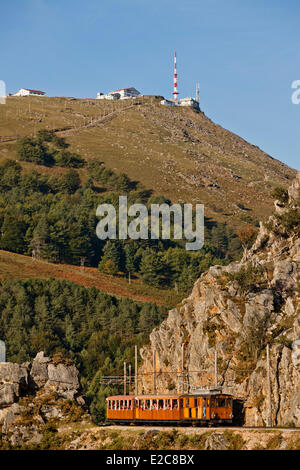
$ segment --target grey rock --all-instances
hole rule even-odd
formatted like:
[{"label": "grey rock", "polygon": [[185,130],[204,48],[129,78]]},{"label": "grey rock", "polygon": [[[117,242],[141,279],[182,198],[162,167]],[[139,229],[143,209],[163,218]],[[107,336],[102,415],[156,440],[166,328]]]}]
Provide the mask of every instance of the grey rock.
[{"label": "grey rock", "polygon": [[205,450],[228,450],[230,446],[230,443],[228,439],[221,433],[214,433],[208,437],[205,443]]},{"label": "grey rock", "polygon": [[19,384],[20,387],[26,389],[28,385],[28,369],[16,363],[11,363],[7,362],[5,363],[0,363],[0,383],[4,384],[5,383],[10,383]]},{"label": "grey rock", "polygon": [[45,405],[41,407],[40,412],[40,413],[45,420],[47,421],[50,419],[58,418],[62,418],[63,416],[63,414],[59,408],[54,406],[47,406]]},{"label": "grey rock", "polygon": [[4,384],[0,385],[0,408],[3,408],[9,406],[15,402],[16,398],[18,395],[18,385],[14,384]]},{"label": "grey rock", "polygon": [[20,413],[23,408],[16,403],[13,404],[13,405],[6,409],[6,412],[3,420],[2,433],[6,434],[10,425],[14,423],[17,418],[20,414]]},{"label": "grey rock", "polygon": [[33,385],[39,388],[40,387],[44,385],[45,385],[48,380],[48,365],[51,361],[51,359],[47,357],[44,356],[44,352],[39,352],[33,361],[32,368],[31,367],[30,375]]},{"label": "grey rock", "polygon": [[46,385],[47,388],[55,389],[56,392],[61,396],[69,400],[74,400],[80,389],[79,374],[77,368],[73,365],[67,366],[63,364],[54,365],[49,363],[48,370],[48,377],[49,379]]}]

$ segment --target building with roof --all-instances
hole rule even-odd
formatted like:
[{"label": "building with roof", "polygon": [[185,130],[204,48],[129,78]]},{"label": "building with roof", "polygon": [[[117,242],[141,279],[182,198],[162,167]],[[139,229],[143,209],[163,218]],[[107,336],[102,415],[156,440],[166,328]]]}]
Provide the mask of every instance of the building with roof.
[{"label": "building with roof", "polygon": [[192,97],[187,97],[179,100],[179,106],[184,106],[193,108],[198,110],[200,109],[198,101]]},{"label": "building with roof", "polygon": [[38,90],[29,89],[21,88],[18,92],[13,95],[14,96],[44,96],[46,93],[42,91]]},{"label": "building with roof", "polygon": [[120,99],[122,100],[135,98],[140,95],[140,93],[137,89],[133,87],[128,87],[130,88],[125,88],[109,92],[109,93],[105,94],[101,93],[97,93],[97,99],[116,100]]}]

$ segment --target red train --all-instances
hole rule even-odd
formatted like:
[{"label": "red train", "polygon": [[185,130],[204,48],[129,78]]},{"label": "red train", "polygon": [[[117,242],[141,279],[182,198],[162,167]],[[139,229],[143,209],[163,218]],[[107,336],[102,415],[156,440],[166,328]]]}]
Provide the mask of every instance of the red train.
[{"label": "red train", "polygon": [[214,394],[204,394],[160,395],[123,395],[111,396],[107,398],[107,421],[119,424],[152,424],[175,425],[195,425],[202,426],[226,424],[232,424],[233,420],[233,396],[221,393]]}]

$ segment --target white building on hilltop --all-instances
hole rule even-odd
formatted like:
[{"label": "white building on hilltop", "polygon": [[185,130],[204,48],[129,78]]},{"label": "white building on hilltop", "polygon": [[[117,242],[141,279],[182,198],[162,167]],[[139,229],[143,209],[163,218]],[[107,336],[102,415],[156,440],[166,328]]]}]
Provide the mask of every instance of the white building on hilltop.
[{"label": "white building on hilltop", "polygon": [[108,94],[104,94],[99,92],[97,94],[97,99],[115,100],[122,99],[120,100],[135,98],[140,95],[140,92],[136,89],[133,87],[129,87],[131,88],[125,88],[109,92]]},{"label": "white building on hilltop", "polygon": [[184,106],[193,108],[199,110],[199,102],[195,99],[192,97],[186,97],[188,98],[183,98],[179,100],[179,106]]},{"label": "white building on hilltop", "polygon": [[18,92],[13,95],[14,96],[44,96],[46,93],[42,91],[37,90],[27,89],[21,88]]},{"label": "white building on hilltop", "polygon": [[188,98],[184,98],[180,99],[178,103],[173,100],[164,99],[159,103],[165,106],[174,106],[179,107],[177,106],[185,107],[194,108],[192,109],[200,110],[199,103],[197,100],[191,97],[186,97]]}]

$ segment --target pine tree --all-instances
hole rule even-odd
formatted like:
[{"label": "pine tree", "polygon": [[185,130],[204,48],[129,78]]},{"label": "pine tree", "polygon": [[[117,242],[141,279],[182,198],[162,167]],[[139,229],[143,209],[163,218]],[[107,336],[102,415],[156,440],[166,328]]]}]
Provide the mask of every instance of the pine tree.
[{"label": "pine tree", "polygon": [[141,261],[140,266],[139,272],[143,279],[147,284],[152,285],[158,287],[165,283],[166,269],[166,265],[163,263],[162,258],[159,254],[151,250],[149,250],[143,254]]},{"label": "pine tree", "polygon": [[116,273],[117,272],[121,270],[121,250],[120,245],[118,241],[108,240],[105,245],[103,249],[103,255],[99,264],[98,267],[99,270],[102,271],[105,269],[114,270],[116,269]]},{"label": "pine tree", "polygon": [[124,248],[125,260],[125,271],[128,275],[129,283],[131,282],[131,277],[132,273],[134,273],[136,269],[135,256],[135,251],[132,245],[130,244],[126,244]]}]

